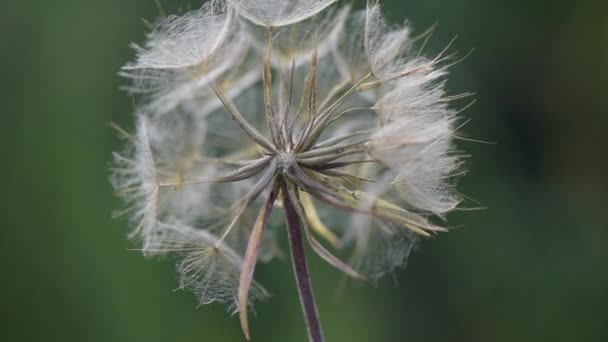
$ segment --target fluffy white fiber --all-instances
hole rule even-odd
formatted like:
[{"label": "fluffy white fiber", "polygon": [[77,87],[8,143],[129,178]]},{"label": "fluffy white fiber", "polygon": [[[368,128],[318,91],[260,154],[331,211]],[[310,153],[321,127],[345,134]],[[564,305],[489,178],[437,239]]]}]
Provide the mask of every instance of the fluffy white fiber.
[{"label": "fluffy white fiber", "polygon": [[[181,288],[192,289],[202,303],[225,302],[233,312],[237,308],[239,280],[253,227],[261,222],[266,225],[254,258],[265,262],[284,252],[275,240],[285,232],[279,211],[287,194],[293,201],[306,197],[297,213],[310,229],[309,241],[314,250],[335,267],[373,280],[405,264],[418,239],[444,230],[432,222],[456,208],[461,199],[453,186],[462,164],[453,143],[458,113],[450,107],[454,97],[446,96],[447,58],[441,53],[425,57],[409,26],[388,24],[377,1],[369,1],[366,9],[355,11],[332,0],[215,0],[182,15],[165,17],[156,23],[143,44],[135,46],[135,60],[121,69],[137,102],[135,134],[122,133],[128,143],[124,152],[115,154],[112,183],[118,195],[123,198],[134,229],[132,234],[146,254],[176,257]],[[259,216],[268,209],[263,200],[283,184],[293,189],[269,207],[277,210],[264,221]],[[248,289],[248,303],[267,294],[261,286],[253,282]],[[326,243],[333,246],[338,258],[320,246]],[[314,237],[326,239],[319,244]]]}]

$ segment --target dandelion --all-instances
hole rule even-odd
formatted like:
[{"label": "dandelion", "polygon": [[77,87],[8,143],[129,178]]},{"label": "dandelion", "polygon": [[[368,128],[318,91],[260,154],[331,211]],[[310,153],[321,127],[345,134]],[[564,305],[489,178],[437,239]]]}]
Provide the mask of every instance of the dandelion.
[{"label": "dandelion", "polygon": [[447,230],[432,222],[456,208],[460,199],[454,188],[454,178],[460,174],[461,161],[453,145],[458,114],[449,104],[460,96],[446,96],[445,79],[452,58],[443,52],[431,58],[421,55],[420,41],[429,34],[412,39],[410,27],[393,27],[384,21],[378,1],[369,1],[364,11],[336,5],[334,0],[215,0],[180,16],[169,16],[154,24],[143,46],[135,46],[137,58],[122,69],[121,74],[133,81],[127,90],[137,96],[136,129],[133,135],[115,126],[127,143],[124,152],[114,154],[112,185],[128,206],[121,214],[128,214],[134,228],[130,237],[140,242],[144,255],[177,257],[180,287],[197,293],[200,305],[215,302],[226,303],[230,311],[238,314],[245,337],[250,338],[248,314],[253,301],[265,298],[268,292],[252,278],[257,262],[267,262],[284,251],[275,241],[286,226],[291,259],[310,341],[324,341],[303,247],[306,242],[320,258],[354,279],[372,281],[404,265],[418,240]]}]

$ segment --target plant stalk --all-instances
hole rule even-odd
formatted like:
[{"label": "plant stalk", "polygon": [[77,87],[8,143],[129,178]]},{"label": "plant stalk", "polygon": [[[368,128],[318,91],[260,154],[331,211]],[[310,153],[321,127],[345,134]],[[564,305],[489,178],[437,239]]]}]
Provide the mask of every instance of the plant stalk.
[{"label": "plant stalk", "polygon": [[289,239],[292,262],[301,304],[305,318],[309,339],[310,342],[323,342],[324,340],[318,312],[316,306],[309,274],[306,260],[302,235],[300,219],[294,204],[288,195],[287,186],[284,182],[282,191],[283,195],[283,203]]}]

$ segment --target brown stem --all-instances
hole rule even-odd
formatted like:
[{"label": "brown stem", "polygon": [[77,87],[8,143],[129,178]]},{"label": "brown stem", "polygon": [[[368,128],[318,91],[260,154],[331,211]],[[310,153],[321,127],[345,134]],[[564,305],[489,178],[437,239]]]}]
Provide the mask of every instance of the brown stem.
[{"label": "brown stem", "polygon": [[310,342],[323,342],[324,338],[315,302],[305,255],[304,247],[299,216],[297,212],[294,204],[288,195],[287,187],[284,182],[282,187],[283,199],[283,203],[288,232],[293,267],[299,294],[300,300],[304,314]]}]

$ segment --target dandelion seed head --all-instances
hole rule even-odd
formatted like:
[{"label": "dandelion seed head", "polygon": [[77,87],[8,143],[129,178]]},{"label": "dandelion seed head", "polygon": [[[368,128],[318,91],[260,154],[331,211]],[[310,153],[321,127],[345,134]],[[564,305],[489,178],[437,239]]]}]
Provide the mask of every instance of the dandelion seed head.
[{"label": "dandelion seed head", "polygon": [[418,240],[446,230],[434,222],[458,206],[460,199],[454,185],[463,164],[452,141],[458,117],[451,103],[459,96],[448,96],[445,87],[451,54],[423,55],[409,25],[388,25],[377,1],[369,1],[365,10],[356,11],[347,6],[337,6],[334,0],[215,0],[183,15],[164,18],[155,25],[143,45],[136,47],[135,61],[126,65],[120,73],[132,82],[128,89],[138,97],[136,133],[128,136],[127,151],[115,155],[112,185],[127,204],[134,228],[132,236],[142,242],[142,250],[149,255],[165,255],[177,257],[180,287],[194,291],[202,303],[226,302],[231,311],[239,312],[244,332],[248,337],[247,306],[268,293],[251,278],[257,261],[267,262],[283,252],[277,241],[284,223],[276,211],[285,211],[290,230],[297,221],[312,250],[332,266],[353,277],[374,280],[405,265]]}]

